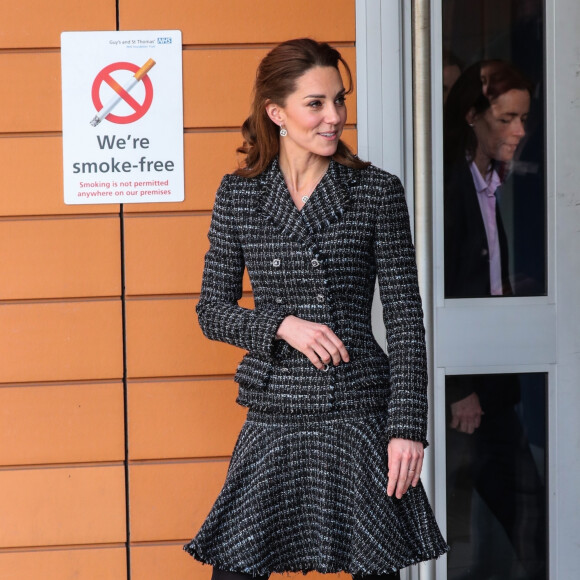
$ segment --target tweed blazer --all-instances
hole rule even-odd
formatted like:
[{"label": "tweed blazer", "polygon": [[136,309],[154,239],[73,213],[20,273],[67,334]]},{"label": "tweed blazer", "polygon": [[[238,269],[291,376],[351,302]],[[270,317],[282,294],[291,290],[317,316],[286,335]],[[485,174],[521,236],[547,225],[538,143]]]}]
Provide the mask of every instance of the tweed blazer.
[{"label": "tweed blazer", "polygon": [[[388,414],[388,438],[398,437],[421,441],[426,445],[427,411],[427,379],[423,316],[417,281],[416,265],[403,189],[398,178],[373,166],[356,171],[333,161],[302,210],[295,208],[276,159],[255,179],[226,174],[217,192],[209,234],[210,248],[206,255],[201,294],[197,308],[198,320],[206,337],[233,344],[248,351],[238,367],[235,379],[239,386],[238,402],[255,410],[278,413],[362,412],[383,411]],[[274,337],[281,322],[289,314],[329,326],[344,343],[351,361],[319,370],[303,354]],[[371,327],[371,307],[377,276],[387,333],[388,356],[374,339]],[[248,272],[253,289],[254,309],[240,308],[244,267]]]}]

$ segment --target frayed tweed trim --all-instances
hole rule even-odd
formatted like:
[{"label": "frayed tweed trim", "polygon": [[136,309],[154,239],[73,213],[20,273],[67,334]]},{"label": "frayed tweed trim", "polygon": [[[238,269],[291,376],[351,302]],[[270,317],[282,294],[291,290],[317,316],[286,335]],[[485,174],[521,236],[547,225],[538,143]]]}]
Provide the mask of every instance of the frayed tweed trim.
[{"label": "frayed tweed trim", "polygon": [[445,554],[450,550],[449,545],[438,551],[425,552],[419,558],[409,560],[400,568],[395,567],[379,569],[349,568],[350,569],[319,566],[320,567],[273,569],[261,568],[257,569],[240,567],[229,563],[210,558],[205,557],[201,552],[195,541],[191,541],[183,546],[183,550],[190,554],[193,558],[205,565],[209,565],[225,571],[248,574],[254,576],[263,576],[275,573],[283,574],[286,573],[301,573],[306,574],[310,572],[316,572],[324,574],[330,574],[343,572],[355,576],[379,575],[390,574],[407,567],[413,565],[432,559],[436,559]]}]

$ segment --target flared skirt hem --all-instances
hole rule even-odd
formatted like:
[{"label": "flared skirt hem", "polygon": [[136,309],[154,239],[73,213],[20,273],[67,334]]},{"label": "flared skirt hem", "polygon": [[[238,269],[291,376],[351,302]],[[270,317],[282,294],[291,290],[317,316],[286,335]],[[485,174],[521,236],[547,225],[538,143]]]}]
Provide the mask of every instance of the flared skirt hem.
[{"label": "flared skirt hem", "polygon": [[332,566],[311,564],[299,565],[279,566],[271,568],[250,568],[241,566],[235,563],[225,561],[218,558],[209,558],[202,555],[192,541],[182,548],[195,559],[205,565],[209,565],[225,571],[248,574],[255,576],[264,576],[276,573],[301,573],[306,574],[310,572],[316,572],[324,574],[330,574],[343,572],[352,575],[362,575],[360,576],[391,574],[397,571],[424,561],[438,558],[447,553],[450,549],[445,545],[439,552],[426,553],[417,559],[412,559],[397,567],[378,568],[372,569],[361,567],[353,567],[345,565],[336,565]]},{"label": "flared skirt hem", "polygon": [[196,537],[183,548],[197,560],[229,571],[260,575],[278,572],[343,572],[366,575],[391,573],[410,565],[441,556],[449,549],[441,535],[421,483],[407,491],[401,500],[387,495],[388,455],[387,417],[385,411],[357,417],[267,417],[250,411],[237,441],[223,488]]}]

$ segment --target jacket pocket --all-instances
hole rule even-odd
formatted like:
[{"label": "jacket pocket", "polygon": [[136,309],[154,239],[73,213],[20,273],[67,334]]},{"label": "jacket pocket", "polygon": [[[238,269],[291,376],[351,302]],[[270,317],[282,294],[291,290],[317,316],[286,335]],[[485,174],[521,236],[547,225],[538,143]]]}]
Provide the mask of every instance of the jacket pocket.
[{"label": "jacket pocket", "polygon": [[257,356],[251,353],[247,353],[239,364],[234,379],[235,382],[244,387],[249,389],[264,390],[267,388],[272,372],[272,365],[270,361]]}]

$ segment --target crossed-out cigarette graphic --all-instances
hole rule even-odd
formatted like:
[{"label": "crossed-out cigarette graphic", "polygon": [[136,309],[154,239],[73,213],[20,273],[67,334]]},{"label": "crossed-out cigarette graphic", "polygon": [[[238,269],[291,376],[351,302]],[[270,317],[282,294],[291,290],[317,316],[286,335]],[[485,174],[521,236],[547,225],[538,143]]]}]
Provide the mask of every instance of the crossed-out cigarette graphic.
[{"label": "crossed-out cigarette graphic", "polygon": [[117,85],[114,89],[117,94],[110,99],[90,122],[93,127],[97,126],[117,105],[123,99],[122,95],[123,91],[129,93],[141,80],[156,63],[153,59],[149,59],[133,76],[124,86]]}]

